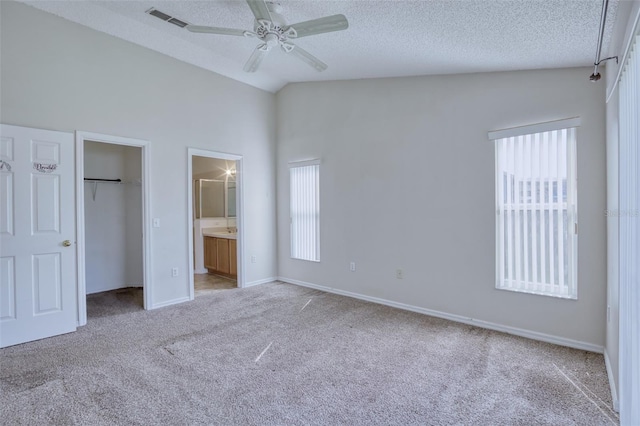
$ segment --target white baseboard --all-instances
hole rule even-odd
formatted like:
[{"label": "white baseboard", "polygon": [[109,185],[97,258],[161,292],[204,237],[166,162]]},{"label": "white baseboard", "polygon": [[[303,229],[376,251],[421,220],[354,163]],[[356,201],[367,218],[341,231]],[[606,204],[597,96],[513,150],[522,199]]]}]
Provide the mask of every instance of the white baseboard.
[{"label": "white baseboard", "polygon": [[205,268],[201,269],[196,269],[194,270],[194,274],[207,274],[208,272],[209,271]]},{"label": "white baseboard", "polygon": [[610,359],[606,350],[604,352],[605,365],[608,377],[608,381],[609,381],[613,407],[614,411],[619,412],[619,402],[617,394],[617,383],[611,367]]},{"label": "white baseboard", "polygon": [[461,316],[456,314],[452,314],[416,306],[342,290],[297,280],[284,277],[278,277],[277,279],[284,282],[296,285],[312,288],[330,293],[341,295],[410,311],[479,327],[545,342],[587,351],[598,353],[604,353],[603,346],[533,331],[494,323]]},{"label": "white baseboard", "polygon": [[187,296],[185,297],[177,298],[171,300],[153,304],[154,305],[147,309],[151,310],[156,309],[168,306],[185,302],[189,301],[191,299]]},{"label": "white baseboard", "polygon": [[271,277],[267,278],[250,282],[247,282],[245,283],[243,288],[245,288],[263,284],[270,283],[277,280],[277,278],[275,277]]}]

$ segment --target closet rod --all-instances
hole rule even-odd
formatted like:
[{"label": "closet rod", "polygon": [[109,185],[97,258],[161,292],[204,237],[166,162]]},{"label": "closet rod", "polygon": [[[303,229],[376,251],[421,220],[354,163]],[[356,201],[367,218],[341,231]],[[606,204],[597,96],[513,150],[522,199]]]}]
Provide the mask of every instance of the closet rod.
[{"label": "closet rod", "polygon": [[84,178],[84,181],[97,182],[105,182],[120,183],[123,181],[120,179],[111,179],[93,178]]}]

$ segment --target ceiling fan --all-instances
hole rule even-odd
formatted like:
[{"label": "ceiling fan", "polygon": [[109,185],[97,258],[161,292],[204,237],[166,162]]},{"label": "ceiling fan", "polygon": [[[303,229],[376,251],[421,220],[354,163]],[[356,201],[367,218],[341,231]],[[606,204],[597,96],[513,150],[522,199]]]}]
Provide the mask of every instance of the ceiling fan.
[{"label": "ceiling fan", "polygon": [[348,22],[345,16],[340,14],[325,17],[289,25],[281,14],[282,8],[278,3],[261,0],[246,0],[255,18],[253,31],[205,26],[191,25],[185,25],[186,30],[196,33],[205,33],[249,37],[257,37],[261,42],[255,49],[243,68],[247,72],[255,72],[266,55],[275,47],[279,45],[283,51],[303,61],[318,71],[323,71],[328,68],[326,64],[305,50],[291,42],[290,40],[318,34],[344,30],[348,28]]}]

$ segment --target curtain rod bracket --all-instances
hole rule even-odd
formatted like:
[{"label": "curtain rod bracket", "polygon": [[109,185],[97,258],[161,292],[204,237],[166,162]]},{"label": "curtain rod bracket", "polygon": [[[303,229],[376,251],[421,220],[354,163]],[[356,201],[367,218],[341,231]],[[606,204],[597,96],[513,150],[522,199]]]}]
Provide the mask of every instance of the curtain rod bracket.
[{"label": "curtain rod bracket", "polygon": [[606,22],[608,3],[609,0],[603,0],[602,10],[601,14],[600,25],[598,36],[597,47],[595,59],[594,64],[594,70],[589,79],[590,81],[595,82],[600,80],[601,76],[598,70],[599,64],[602,62],[612,58],[608,58],[601,60],[600,58],[605,28]]},{"label": "curtain rod bracket", "polygon": [[599,66],[601,63],[609,60],[614,59],[616,60],[616,64],[618,64],[618,56],[612,56],[600,60],[599,62],[593,64],[596,66]]},{"label": "curtain rod bracket", "polygon": [[605,58],[596,63],[594,63],[595,69],[594,73],[589,77],[590,81],[594,82],[600,80],[601,76],[601,75],[597,70],[599,65],[603,62],[608,60],[615,59],[617,64],[618,62],[618,56],[614,56],[606,58]]}]

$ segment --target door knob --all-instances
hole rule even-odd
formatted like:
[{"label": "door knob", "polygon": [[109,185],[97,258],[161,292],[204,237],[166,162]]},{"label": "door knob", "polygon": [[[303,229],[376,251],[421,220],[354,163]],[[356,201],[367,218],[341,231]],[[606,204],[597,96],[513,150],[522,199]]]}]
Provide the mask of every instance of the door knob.
[{"label": "door knob", "polygon": [[68,247],[71,246],[71,242],[68,240],[64,240],[62,243],[62,244],[64,247]]}]

